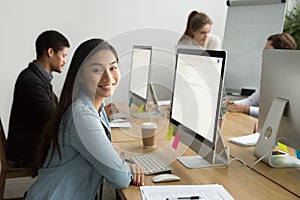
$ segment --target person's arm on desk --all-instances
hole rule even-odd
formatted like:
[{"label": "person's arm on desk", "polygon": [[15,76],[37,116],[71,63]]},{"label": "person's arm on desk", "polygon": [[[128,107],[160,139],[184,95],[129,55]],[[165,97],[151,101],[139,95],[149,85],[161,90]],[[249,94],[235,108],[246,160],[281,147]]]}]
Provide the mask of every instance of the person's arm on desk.
[{"label": "person's arm on desk", "polygon": [[133,182],[132,180],[133,185],[135,185],[139,187],[140,186],[144,185],[144,179],[145,177],[144,170],[140,165],[136,164],[128,163],[129,166],[133,175]]},{"label": "person's arm on desk", "polygon": [[254,92],[252,95],[245,99],[234,101],[226,101],[225,103],[227,106],[227,110],[231,112],[239,112],[251,115],[252,116],[257,118],[259,113],[259,106],[258,108],[259,102],[259,94],[258,92]]},{"label": "person's arm on desk", "polygon": [[130,155],[126,154],[126,152],[121,148],[115,144],[112,144],[116,152],[117,152],[121,159],[125,160],[129,166],[133,175],[132,185],[140,186],[144,185],[144,177],[145,179],[144,169],[139,165],[134,163],[128,162],[127,157],[131,157]]},{"label": "person's arm on desk", "polygon": [[250,112],[250,106],[243,105],[238,103],[232,102],[233,103],[228,103],[227,106],[227,110],[231,112],[239,112],[249,114]]},{"label": "person's arm on desk", "polygon": [[227,110],[231,112],[239,112],[251,115],[252,116],[257,118],[259,113],[259,107],[243,105],[238,103],[234,103],[232,104],[228,104],[227,106]]}]

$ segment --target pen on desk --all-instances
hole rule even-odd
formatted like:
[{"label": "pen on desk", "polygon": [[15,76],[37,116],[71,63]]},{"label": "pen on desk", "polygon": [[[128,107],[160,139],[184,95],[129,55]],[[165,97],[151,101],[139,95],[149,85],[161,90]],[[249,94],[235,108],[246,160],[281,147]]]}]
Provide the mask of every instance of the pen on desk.
[{"label": "pen on desk", "polygon": [[199,196],[188,196],[190,197],[185,197],[171,198],[166,198],[166,200],[174,200],[172,199],[177,200],[190,200],[203,199]]},{"label": "pen on desk", "polygon": [[176,199],[181,200],[179,199],[184,200],[184,199],[188,200],[201,199],[200,196],[192,196],[188,197],[179,197]]}]

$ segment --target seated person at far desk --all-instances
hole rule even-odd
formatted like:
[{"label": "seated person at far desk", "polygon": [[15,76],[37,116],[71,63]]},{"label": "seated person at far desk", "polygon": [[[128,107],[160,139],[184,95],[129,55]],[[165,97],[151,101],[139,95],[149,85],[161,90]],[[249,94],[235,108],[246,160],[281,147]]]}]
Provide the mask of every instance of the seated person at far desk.
[{"label": "seated person at far desk", "polygon": [[138,165],[125,162],[114,148],[110,141],[111,135],[107,117],[103,107],[105,98],[112,96],[120,80],[120,73],[118,63],[118,56],[116,50],[109,44],[101,39],[91,39],[82,43],[75,51],[70,65],[59,101],[56,109],[43,133],[36,161],[36,172],[38,172],[37,178],[28,191],[26,198],[31,200],[40,199],[54,200],[59,199],[95,199],[98,188],[104,179],[115,188],[126,188],[132,182],[134,185],[139,186],[144,184],[144,170]]},{"label": "seated person at far desk", "polygon": [[[233,101],[234,102],[225,102],[226,105],[227,103],[227,110],[231,112],[240,112],[248,114],[254,117],[258,118],[259,112],[259,95],[260,91],[258,88],[252,95],[245,99]],[[297,44],[292,36],[286,33],[278,33],[280,34],[275,34],[268,37],[265,45],[265,49],[290,49],[294,50],[297,48]]]},{"label": "seated person at far desk", "polygon": [[205,49],[214,50],[222,49],[221,48],[221,44],[220,39],[219,37],[215,35],[210,33],[211,27],[213,22],[209,16],[208,16],[204,13],[196,11],[193,11],[189,14],[185,32],[184,33],[178,42],[178,45],[184,45],[199,46]]},{"label": "seated person at far desk", "polygon": [[259,113],[259,92],[256,90],[253,94],[248,97],[244,99],[238,100],[232,101],[234,102],[227,103],[227,110],[231,112],[240,112],[251,115],[252,116],[257,118]]}]

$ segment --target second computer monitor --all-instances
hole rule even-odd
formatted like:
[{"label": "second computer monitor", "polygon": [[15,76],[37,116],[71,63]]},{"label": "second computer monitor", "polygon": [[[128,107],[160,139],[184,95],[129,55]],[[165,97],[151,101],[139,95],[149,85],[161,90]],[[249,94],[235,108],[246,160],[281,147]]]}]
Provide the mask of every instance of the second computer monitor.
[{"label": "second computer monitor", "polygon": [[[189,49],[187,48],[178,48],[174,82],[173,97],[172,101],[170,122],[178,128],[178,132],[181,133],[181,140],[184,144],[203,157],[207,156],[212,158],[206,158],[213,163],[214,155],[210,152],[214,152],[218,130],[218,124],[222,91],[225,66],[226,51],[219,51],[205,50],[198,48]],[[202,153],[207,155],[201,155]]]},{"label": "second computer monitor", "polygon": [[254,151],[255,157],[262,159],[273,167],[289,167],[300,166],[300,161],[288,156],[280,156],[272,155],[272,151],[274,148],[277,141],[278,141],[300,151],[300,125],[299,121],[300,117],[300,94],[299,90],[300,80],[300,50],[267,50],[269,49],[263,51],[262,68],[260,90],[260,94],[259,127],[260,137]]}]

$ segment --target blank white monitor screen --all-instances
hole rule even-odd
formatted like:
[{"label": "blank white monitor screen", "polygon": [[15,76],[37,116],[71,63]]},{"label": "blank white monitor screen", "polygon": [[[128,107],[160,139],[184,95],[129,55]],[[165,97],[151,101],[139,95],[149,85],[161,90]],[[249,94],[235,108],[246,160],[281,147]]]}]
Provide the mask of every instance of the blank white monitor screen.
[{"label": "blank white monitor screen", "polygon": [[225,51],[212,51],[200,49],[182,49],[178,48],[177,53],[176,69],[174,83],[173,95],[171,111],[171,123],[185,127],[188,131],[195,135],[196,139],[205,141],[212,145],[214,144],[217,130],[222,88],[223,78],[225,63],[225,58],[226,54]]},{"label": "blank white monitor screen", "polygon": [[274,99],[279,98],[288,100],[287,112],[287,116],[283,116],[279,130],[278,139],[283,143],[295,149],[300,150],[300,92],[299,88],[300,84],[300,50],[279,50],[264,50],[263,54],[262,67],[261,81],[260,92],[260,101],[259,105],[260,109],[259,114],[259,132],[262,128],[272,103]]},{"label": "blank white monitor screen", "polygon": [[131,95],[133,95],[143,101],[143,103],[146,103],[147,99],[147,90],[149,79],[150,67],[151,61],[152,47],[150,46],[141,46],[135,45],[134,47],[133,45],[132,58],[131,69],[130,74],[130,78],[129,91]]}]

